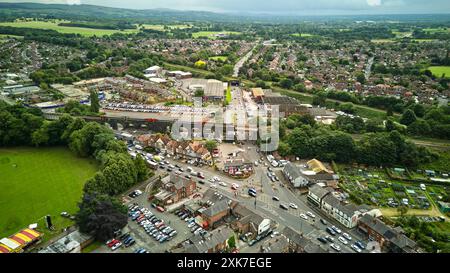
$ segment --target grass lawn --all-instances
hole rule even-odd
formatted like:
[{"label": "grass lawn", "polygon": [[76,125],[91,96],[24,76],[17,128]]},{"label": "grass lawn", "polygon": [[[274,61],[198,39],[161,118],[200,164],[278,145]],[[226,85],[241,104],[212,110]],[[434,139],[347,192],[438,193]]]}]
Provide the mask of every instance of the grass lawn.
[{"label": "grass lawn", "polygon": [[103,245],[102,243],[98,241],[95,241],[89,245],[83,249],[82,248],[82,253],[90,253],[95,250],[102,246]]},{"label": "grass lawn", "polygon": [[65,21],[56,21],[51,22],[41,21],[25,21],[5,22],[1,22],[0,26],[8,26],[22,28],[48,29],[55,30],[61,33],[68,33],[79,34],[84,36],[88,36],[88,37],[96,35],[96,36],[111,35],[118,32],[123,33],[135,33],[139,31],[137,29],[120,31],[120,30],[95,29],[78,27],[60,26],[57,24]]},{"label": "grass lawn", "polygon": [[231,87],[229,86],[226,91],[226,103],[227,105],[231,102],[232,98],[231,91]]},{"label": "grass lawn", "polygon": [[[46,233],[44,240],[60,232],[62,228],[72,225],[71,221],[60,216],[61,212],[66,211],[72,214],[77,211],[77,204],[80,200],[84,183],[93,176],[98,167],[94,160],[78,158],[69,150],[63,147],[47,148],[0,148],[0,238],[11,235],[15,232],[33,223],[38,223],[38,230]],[[50,232],[45,227],[43,216],[51,214],[56,231]]]},{"label": "grass lawn", "polygon": [[441,33],[450,32],[450,28],[447,28],[444,27],[440,28],[424,28],[423,31],[426,32],[433,34],[434,33]]},{"label": "grass lawn", "polygon": [[374,43],[378,44],[381,43],[391,43],[395,42],[395,39],[372,39],[371,42]]},{"label": "grass lawn", "polygon": [[192,33],[192,36],[193,38],[206,37],[210,39],[215,39],[216,37],[215,35],[219,34],[236,35],[241,34],[240,32],[224,31],[223,32],[217,31],[202,31],[198,32]]},{"label": "grass lawn", "polygon": [[227,61],[228,57],[226,56],[213,56],[215,57],[210,57],[209,60],[217,61],[221,61],[223,62]]},{"label": "grass lawn", "polygon": [[433,75],[437,77],[441,77],[444,73],[446,78],[450,78],[450,66],[432,66],[428,68],[432,73]]}]

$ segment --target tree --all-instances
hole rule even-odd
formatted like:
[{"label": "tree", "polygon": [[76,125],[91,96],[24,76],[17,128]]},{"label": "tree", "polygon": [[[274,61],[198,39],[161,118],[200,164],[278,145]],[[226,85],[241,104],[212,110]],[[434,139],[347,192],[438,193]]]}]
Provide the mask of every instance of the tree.
[{"label": "tree", "polygon": [[149,169],[146,162],[142,156],[138,154],[134,160],[134,164],[136,168],[137,174],[137,180],[138,182],[143,181],[148,178],[149,174]]},{"label": "tree", "polygon": [[407,214],[408,210],[408,207],[406,206],[402,206],[404,205],[400,206],[397,208],[397,210],[399,213],[401,217],[402,217]]},{"label": "tree", "polygon": [[90,194],[84,194],[82,200],[79,204],[79,210],[75,217],[75,220],[81,232],[93,235],[96,239],[103,242],[113,237],[115,231],[124,227],[127,223],[127,209],[115,198],[95,193]]},{"label": "tree", "polygon": [[206,62],[205,62],[201,60],[197,60],[199,61],[195,62],[194,67],[195,65],[195,68],[201,69],[205,69],[206,67]]},{"label": "tree", "polygon": [[92,90],[90,93],[90,111],[93,113],[98,113],[100,109],[100,105],[99,101],[98,94],[96,91]]},{"label": "tree", "polygon": [[403,113],[403,114],[400,120],[400,123],[405,125],[408,126],[417,120],[417,118],[415,114],[412,110],[408,109]]},{"label": "tree", "polygon": [[364,84],[366,80],[365,77],[364,73],[360,72],[358,73],[357,73],[356,77],[357,81],[361,83],[362,84]]},{"label": "tree", "polygon": [[318,106],[325,106],[326,104],[326,94],[323,92],[321,92],[316,95],[313,96],[312,104]]},{"label": "tree", "polygon": [[208,150],[213,161],[214,162],[213,152],[217,147],[217,142],[214,140],[209,140],[205,142],[205,148]]},{"label": "tree", "polygon": [[204,90],[202,89],[197,89],[195,92],[194,97],[203,97],[204,95]]},{"label": "tree", "polygon": [[385,126],[386,131],[389,132],[390,132],[396,129],[396,127],[394,121],[390,118],[389,117],[386,121]]},{"label": "tree", "polygon": [[227,240],[228,247],[231,249],[234,249],[236,246],[236,242],[234,234]]},{"label": "tree", "polygon": [[293,84],[293,81],[291,79],[285,78],[286,79],[282,79],[280,82],[280,86],[283,88],[288,89],[292,88]]}]

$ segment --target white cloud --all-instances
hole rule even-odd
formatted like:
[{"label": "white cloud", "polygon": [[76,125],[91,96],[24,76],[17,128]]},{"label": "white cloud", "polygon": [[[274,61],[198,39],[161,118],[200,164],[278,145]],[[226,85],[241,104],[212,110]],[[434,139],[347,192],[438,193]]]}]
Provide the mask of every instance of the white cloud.
[{"label": "white cloud", "polygon": [[370,6],[381,6],[381,0],[367,0],[367,4]]}]

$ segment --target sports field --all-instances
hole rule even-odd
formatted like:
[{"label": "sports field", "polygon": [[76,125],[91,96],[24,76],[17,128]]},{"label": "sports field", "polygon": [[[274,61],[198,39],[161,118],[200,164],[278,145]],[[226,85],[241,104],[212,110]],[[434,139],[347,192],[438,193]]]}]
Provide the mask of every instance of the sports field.
[{"label": "sports field", "polygon": [[446,78],[450,78],[450,66],[432,66],[428,68],[432,73],[433,75],[437,77],[441,77],[444,73]]},{"label": "sports field", "polygon": [[95,29],[90,28],[74,27],[64,26],[60,26],[57,24],[64,21],[54,21],[54,22],[46,21],[25,21],[5,22],[1,22],[0,26],[7,26],[23,28],[48,29],[54,30],[63,33],[69,33],[78,34],[89,37],[94,35],[98,36],[111,35],[115,33],[135,33],[139,31],[136,29],[120,31],[120,30]]},{"label": "sports field", "polygon": [[[38,223],[38,230],[43,231],[48,235],[55,234],[61,231],[61,229],[70,225],[71,221],[60,216],[61,212],[66,211],[74,214],[77,210],[77,204],[80,200],[84,183],[97,171],[97,164],[94,160],[77,158],[69,149],[62,148],[0,148],[0,238],[7,236],[33,223]],[[42,217],[48,214],[52,216],[53,223],[56,228],[56,232],[49,232],[45,227]],[[45,240],[52,236],[45,236]]]}]

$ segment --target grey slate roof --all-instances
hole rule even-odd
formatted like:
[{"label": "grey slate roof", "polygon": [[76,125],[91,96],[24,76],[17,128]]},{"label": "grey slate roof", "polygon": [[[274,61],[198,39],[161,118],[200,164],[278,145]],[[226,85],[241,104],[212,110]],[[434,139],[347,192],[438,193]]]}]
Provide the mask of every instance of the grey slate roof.
[{"label": "grey slate roof", "polygon": [[326,196],[329,192],[327,189],[320,186],[316,184],[315,184],[309,188],[309,191],[313,194],[321,199]]},{"label": "grey slate roof", "polygon": [[227,200],[222,200],[220,201],[219,201],[213,205],[207,208],[203,213],[205,215],[209,217],[211,217],[218,214],[219,213],[229,209],[228,203]]}]

